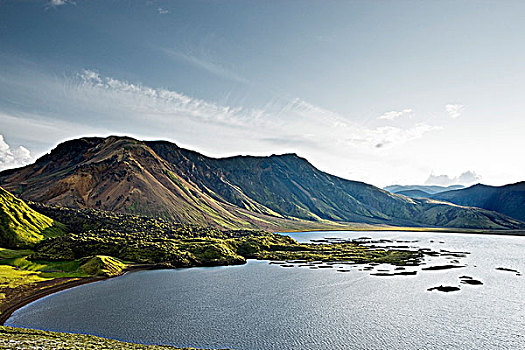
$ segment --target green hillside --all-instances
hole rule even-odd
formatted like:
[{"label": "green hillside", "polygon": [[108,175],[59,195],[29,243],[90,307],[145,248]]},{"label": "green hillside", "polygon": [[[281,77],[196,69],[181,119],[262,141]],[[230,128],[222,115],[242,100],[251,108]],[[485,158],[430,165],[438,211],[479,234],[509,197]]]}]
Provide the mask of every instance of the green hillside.
[{"label": "green hillside", "polygon": [[107,277],[120,275],[127,265],[117,259],[109,256],[97,255],[86,259],[84,263],[80,267],[80,271],[88,275],[97,276],[107,276]]},{"label": "green hillside", "polygon": [[45,238],[59,235],[63,233],[63,226],[51,219],[35,211],[25,204],[22,200],[18,199],[4,189],[0,187],[0,246],[7,248],[16,248],[29,247],[39,242]]}]

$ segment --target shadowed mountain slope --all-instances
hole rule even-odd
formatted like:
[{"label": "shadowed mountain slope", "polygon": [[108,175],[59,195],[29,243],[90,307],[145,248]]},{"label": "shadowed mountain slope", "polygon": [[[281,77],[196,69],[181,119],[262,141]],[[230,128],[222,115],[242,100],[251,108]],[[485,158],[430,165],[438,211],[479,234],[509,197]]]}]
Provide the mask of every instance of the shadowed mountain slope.
[{"label": "shadowed mountain slope", "polygon": [[460,205],[477,207],[502,213],[508,216],[524,221],[525,219],[525,181],[498,187],[478,184],[465,189],[444,192],[432,196],[432,198],[443,200]]},{"label": "shadowed mountain slope", "polygon": [[294,154],[265,157],[242,156],[219,159],[211,158],[164,141],[141,142],[127,137],[109,137],[105,138],[84,138],[63,143],[31,165],[0,173],[0,184],[25,199],[79,208],[86,207],[145,215],[158,216],[182,222],[213,225],[228,228],[274,228],[294,222],[351,222],[398,225],[504,229],[523,227],[523,223],[500,214],[480,209],[463,207],[426,199],[414,199],[390,193],[365,183],[347,180],[319,171],[307,161]]}]

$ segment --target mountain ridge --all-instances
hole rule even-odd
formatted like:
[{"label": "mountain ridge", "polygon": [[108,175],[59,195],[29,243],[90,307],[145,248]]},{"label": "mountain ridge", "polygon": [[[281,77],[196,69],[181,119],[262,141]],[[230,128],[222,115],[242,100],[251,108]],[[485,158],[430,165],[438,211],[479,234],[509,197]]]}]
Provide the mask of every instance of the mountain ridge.
[{"label": "mountain ridge", "polygon": [[436,194],[442,192],[453,190],[462,189],[466,187],[462,185],[438,186],[440,185],[391,185],[383,188],[383,189],[393,193],[397,193],[416,190],[422,191],[432,195],[432,194]]},{"label": "mountain ridge", "polygon": [[463,189],[439,193],[432,196],[431,198],[448,201],[456,204],[463,205],[473,206],[502,213],[508,216],[521,220],[525,220],[525,181],[515,183],[501,186],[494,186],[479,184]]},{"label": "mountain ridge", "polygon": [[141,141],[127,137],[110,136],[105,138],[93,137],[66,141],[30,165],[21,168],[0,172],[0,183],[23,199],[80,208],[84,207],[145,215],[158,216],[182,222],[212,225],[227,228],[277,228],[281,225],[355,222],[359,223],[410,226],[429,226],[500,229],[524,227],[522,222],[485,210],[460,206],[429,199],[413,199],[386,191],[362,182],[343,179],[318,170],[304,158],[292,153],[267,157],[237,156],[222,158],[212,158],[167,141]]}]

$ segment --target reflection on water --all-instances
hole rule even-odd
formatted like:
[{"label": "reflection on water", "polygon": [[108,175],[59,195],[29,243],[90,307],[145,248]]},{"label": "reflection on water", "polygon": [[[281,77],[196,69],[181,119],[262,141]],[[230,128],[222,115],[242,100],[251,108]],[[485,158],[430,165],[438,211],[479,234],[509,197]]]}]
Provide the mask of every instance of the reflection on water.
[{"label": "reflection on water", "polygon": [[[417,275],[380,276],[376,274],[396,272],[395,267],[383,265],[368,267],[335,264],[333,268],[314,269],[296,264],[288,268],[262,261],[251,261],[243,266],[147,271],[136,272],[117,278],[78,287],[46,297],[19,310],[8,320],[7,325],[92,334],[136,342],[212,348],[253,349],[499,349],[525,348],[525,279],[514,272],[495,269],[499,267],[525,272],[525,237],[493,236],[435,233],[367,232],[312,232],[290,234],[297,240],[306,242],[327,237],[348,239],[365,236],[377,239],[412,241],[406,245],[438,251],[470,252],[461,257],[429,256],[423,266],[405,268],[417,271]],[[440,285],[460,287],[459,291],[447,293],[426,290]],[[441,270],[422,270],[427,267],[444,264],[465,265],[461,268]],[[460,283],[470,278],[481,281],[482,285]]]}]

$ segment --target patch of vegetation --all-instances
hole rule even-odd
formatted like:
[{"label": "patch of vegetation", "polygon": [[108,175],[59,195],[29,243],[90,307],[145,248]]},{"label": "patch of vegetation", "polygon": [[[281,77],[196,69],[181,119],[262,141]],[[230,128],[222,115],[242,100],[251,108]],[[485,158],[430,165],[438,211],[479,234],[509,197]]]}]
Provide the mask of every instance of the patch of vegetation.
[{"label": "patch of vegetation", "polygon": [[115,258],[108,256],[102,256],[98,255],[91,258],[87,258],[85,262],[79,267],[80,271],[88,275],[97,276],[106,276],[108,277],[113,276],[120,275],[127,266],[126,264]]},{"label": "patch of vegetation", "polygon": [[370,263],[386,263],[394,265],[417,265],[423,256],[418,252],[395,250],[373,249],[359,244],[346,243],[319,244],[274,245],[269,249],[261,250],[250,256],[258,259],[283,261],[292,260],[299,260],[307,262],[317,261],[330,262],[341,261],[359,264]]},{"label": "patch of vegetation", "polygon": [[206,237],[225,238],[229,237],[233,234],[246,234],[251,231],[235,231],[235,233],[220,230],[212,227],[179,223],[159,218],[126,214],[87,208],[81,209],[77,209],[47,205],[34,202],[28,202],[29,206],[35,210],[60,222],[66,225],[70,232],[77,233],[100,230],[114,231],[123,234],[132,234],[146,232],[151,235],[172,238]]},{"label": "patch of vegetation", "polygon": [[20,270],[39,272],[40,276],[48,278],[65,277],[84,277],[90,275],[79,271],[80,262],[76,260],[54,261],[31,260],[27,254],[26,256],[21,256],[14,258],[0,260],[0,265],[5,265],[12,266]]},{"label": "patch of vegetation", "polygon": [[8,259],[26,256],[31,254],[33,252],[30,250],[17,250],[5,248],[0,248],[0,259]]},{"label": "patch of vegetation", "polygon": [[42,277],[36,272],[18,269],[16,267],[4,265],[0,265],[0,291],[4,288],[16,288],[23,285],[39,282],[46,280],[46,278]]},{"label": "patch of vegetation", "polygon": [[[181,349],[169,346],[147,345],[136,344],[130,343],[88,335],[63,333],[37,330],[8,327],[0,326],[0,348],[5,349],[79,349],[102,350],[171,350]],[[189,350],[194,348],[183,348]]]},{"label": "patch of vegetation", "polygon": [[44,238],[56,236],[63,234],[64,226],[30,208],[27,204],[22,201],[0,187],[0,246],[10,248],[27,248],[44,239]]},{"label": "patch of vegetation", "polygon": [[131,262],[145,264],[163,264],[167,267],[209,266],[243,264],[249,258],[279,260],[291,260],[298,259],[311,261],[316,260],[328,261],[341,260],[351,260],[357,263],[374,262],[389,262],[395,264],[412,264],[418,257],[417,253],[392,250],[388,251],[373,249],[353,243],[343,243],[330,245],[300,244],[289,237],[262,231],[246,230],[220,230],[215,228],[169,222],[162,219],[115,213],[91,209],[74,209],[31,203],[32,207],[65,224],[72,230],[69,234],[45,240],[35,246],[30,261],[50,261],[77,260],[96,255],[108,256]]}]

